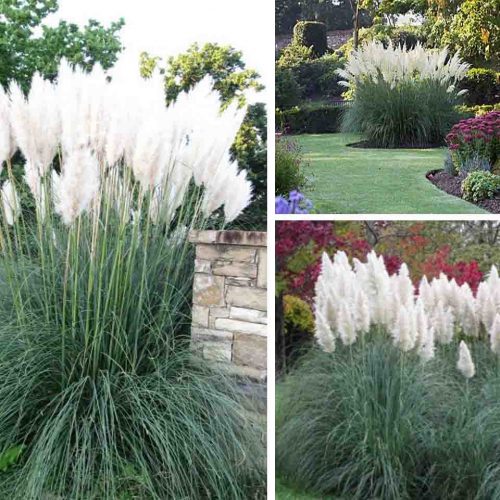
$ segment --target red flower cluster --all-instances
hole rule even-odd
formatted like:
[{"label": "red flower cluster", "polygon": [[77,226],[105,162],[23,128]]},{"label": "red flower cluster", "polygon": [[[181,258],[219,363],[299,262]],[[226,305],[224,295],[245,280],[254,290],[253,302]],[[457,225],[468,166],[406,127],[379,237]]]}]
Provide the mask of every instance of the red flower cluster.
[{"label": "red flower cluster", "polygon": [[468,262],[461,261],[453,263],[449,263],[450,252],[451,250],[449,246],[444,246],[426,260],[422,265],[422,270],[429,280],[443,273],[450,279],[455,279],[458,285],[468,283],[475,295],[483,276],[478,264],[475,260]]},{"label": "red flower cluster", "polygon": [[446,141],[450,150],[457,155],[460,162],[462,163],[474,155],[478,155],[482,158],[488,159],[493,164],[499,156],[500,140],[500,111],[492,111],[482,116],[463,120],[453,126],[452,130],[446,137]]}]

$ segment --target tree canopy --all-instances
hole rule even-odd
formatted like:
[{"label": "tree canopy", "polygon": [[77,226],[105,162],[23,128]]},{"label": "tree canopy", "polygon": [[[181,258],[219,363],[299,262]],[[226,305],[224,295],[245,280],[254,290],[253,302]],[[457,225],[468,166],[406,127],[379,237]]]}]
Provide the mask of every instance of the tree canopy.
[{"label": "tree canopy", "polygon": [[245,91],[251,89],[259,91],[264,88],[258,81],[259,75],[256,71],[246,68],[241,52],[229,46],[224,46],[214,43],[207,43],[201,47],[195,42],[186,52],[176,56],[169,57],[165,63],[160,57],[152,56],[145,52],[141,54],[140,70],[143,77],[149,77],[157,67],[165,77],[165,82],[167,102],[175,100],[179,93],[188,90],[208,75],[212,77],[214,82],[214,88],[220,93],[222,101],[226,104],[236,98],[241,105],[245,103]]},{"label": "tree canopy", "polygon": [[112,67],[122,49],[118,34],[124,24],[124,20],[120,19],[105,27],[95,20],[89,20],[87,25],[82,28],[62,20],[55,28],[44,25],[45,18],[59,9],[58,0],[0,0],[0,84],[6,86],[10,80],[16,79],[26,91],[29,86],[32,76],[37,71],[47,78],[54,78],[60,61],[63,57],[89,71],[97,61],[106,69]]}]

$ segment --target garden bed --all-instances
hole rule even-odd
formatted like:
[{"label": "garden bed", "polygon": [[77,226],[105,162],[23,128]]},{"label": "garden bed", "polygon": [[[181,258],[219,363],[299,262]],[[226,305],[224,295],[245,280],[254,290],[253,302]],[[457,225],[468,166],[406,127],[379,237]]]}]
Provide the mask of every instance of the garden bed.
[{"label": "garden bed", "polygon": [[[459,176],[454,176],[440,169],[438,170],[433,170],[427,173],[426,176],[429,181],[437,187],[448,194],[462,199],[461,185],[465,177],[458,175]],[[482,201],[474,204],[492,213],[500,213],[500,198],[495,198]]]}]

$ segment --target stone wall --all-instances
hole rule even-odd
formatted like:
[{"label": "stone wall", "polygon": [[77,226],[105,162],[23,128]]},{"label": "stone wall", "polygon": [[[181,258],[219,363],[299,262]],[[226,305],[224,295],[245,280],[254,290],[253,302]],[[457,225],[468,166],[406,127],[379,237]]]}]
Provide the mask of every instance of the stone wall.
[{"label": "stone wall", "polygon": [[266,375],[267,329],[267,240],[265,232],[224,231],[193,231],[190,235],[190,241],[196,245],[195,271],[193,293],[192,326],[192,346],[208,360],[230,363],[237,373],[259,380],[264,380]]}]

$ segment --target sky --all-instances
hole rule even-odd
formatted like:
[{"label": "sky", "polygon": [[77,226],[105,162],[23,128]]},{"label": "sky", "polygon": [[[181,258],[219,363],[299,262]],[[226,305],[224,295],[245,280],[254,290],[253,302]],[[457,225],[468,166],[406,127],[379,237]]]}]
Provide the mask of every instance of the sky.
[{"label": "sky", "polygon": [[[255,69],[261,74],[264,85],[269,86],[273,79],[274,55],[274,0],[268,0],[78,0],[59,0],[59,11],[47,18],[46,24],[52,25],[63,19],[83,26],[91,17],[106,25],[122,16],[126,23],[121,32],[121,39],[125,47],[113,71],[115,75],[129,75],[131,71],[138,71],[139,54],[144,50],[153,55],[166,56],[175,55],[184,51],[194,42],[200,43],[213,42],[230,45],[243,52],[243,58],[249,68]],[[251,100],[267,100],[270,92],[266,92],[257,97],[249,96]]]}]

